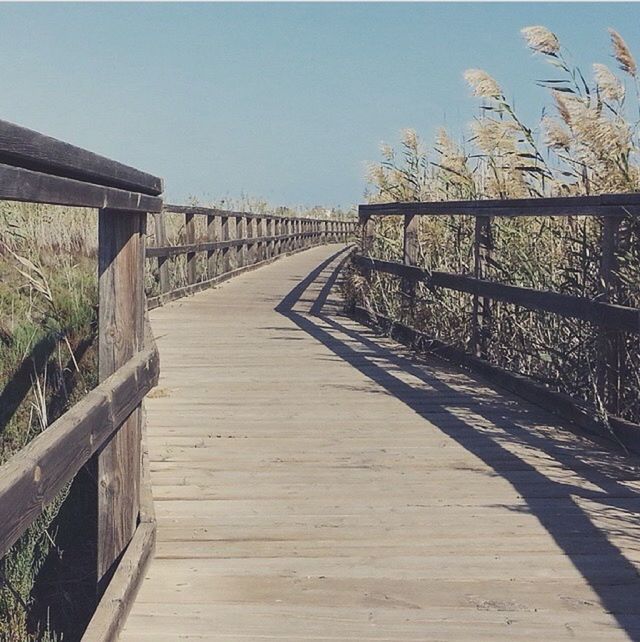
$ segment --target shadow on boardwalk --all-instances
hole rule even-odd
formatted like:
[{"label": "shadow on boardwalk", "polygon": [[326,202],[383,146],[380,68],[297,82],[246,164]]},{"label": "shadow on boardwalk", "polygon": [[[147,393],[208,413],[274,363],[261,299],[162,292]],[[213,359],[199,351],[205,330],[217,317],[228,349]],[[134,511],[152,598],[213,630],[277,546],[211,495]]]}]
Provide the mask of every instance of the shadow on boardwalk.
[{"label": "shadow on boardwalk", "polygon": [[[322,263],[293,288],[277,306],[277,311],[377,384],[403,402],[493,469],[493,473],[507,480],[524,500],[525,506],[511,506],[510,510],[525,510],[535,516],[595,592],[604,610],[610,613],[631,639],[640,639],[640,584],[637,568],[610,539],[617,537],[629,538],[629,551],[638,532],[639,494],[623,482],[638,479],[637,461],[603,449],[580,437],[552,439],[529,425],[532,416],[551,425],[557,425],[559,420],[523,402],[505,411],[504,404],[473,404],[473,412],[485,419],[482,429],[459,417],[455,409],[471,407],[473,395],[450,386],[432,374],[434,361],[427,367],[422,367],[396,350],[390,350],[379,344],[370,330],[336,314],[340,302],[331,297],[346,252],[341,250]],[[513,446],[539,453],[573,471],[580,480],[580,485],[552,479],[527,460],[509,449]],[[598,525],[583,504],[590,502],[605,523]],[[428,390],[406,383],[400,373],[410,375],[427,386]],[[453,370],[443,363],[441,370]]]}]

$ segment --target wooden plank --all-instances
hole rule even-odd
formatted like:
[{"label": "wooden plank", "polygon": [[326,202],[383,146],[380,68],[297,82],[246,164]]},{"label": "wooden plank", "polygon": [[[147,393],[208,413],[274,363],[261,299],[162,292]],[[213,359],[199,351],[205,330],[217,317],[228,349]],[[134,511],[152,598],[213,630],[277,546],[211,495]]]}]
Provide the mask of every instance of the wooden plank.
[{"label": "wooden plank", "polygon": [[155,552],[156,524],[151,485],[150,468],[145,426],[143,420],[142,487],[140,506],[140,521],[131,541],[119,562],[111,580],[98,604],[95,612],[82,637],[82,642],[111,642],[117,639],[129,613],[150,562]]},{"label": "wooden plank", "polygon": [[[418,230],[419,218],[414,215],[408,214],[404,216],[403,225],[403,264],[411,266],[417,265],[419,248],[418,237]],[[413,318],[413,313],[415,309],[415,280],[410,278],[405,277],[402,281],[401,293],[402,297],[402,306],[403,318],[408,321]]]},{"label": "wooden plank", "polygon": [[[215,243],[218,239],[219,233],[219,218],[214,215],[207,215],[207,238],[209,243]],[[213,247],[207,250],[207,278],[212,278],[216,276],[218,271],[218,254]]]},{"label": "wooden plank", "polygon": [[640,328],[640,310],[620,305],[602,303],[581,297],[481,280],[468,276],[435,271],[430,274],[418,268],[401,265],[403,264],[358,256],[353,260],[365,270],[373,269],[397,276],[408,277],[424,281],[432,287],[441,287],[457,291],[484,296],[493,300],[510,303],[531,309],[550,312],[573,318],[577,318],[602,326],[628,332],[638,332]]},{"label": "wooden plank", "polygon": [[161,198],[110,187],[92,184],[37,172],[28,169],[12,167],[5,164],[0,164],[0,199],[28,202],[95,208],[106,208],[131,211],[158,212],[163,208]]},{"label": "wooden plank", "polygon": [[6,121],[0,120],[0,163],[47,174],[51,174],[76,180],[154,196],[162,195],[163,189],[162,179],[81,148]]},{"label": "wooden plank", "polygon": [[626,194],[607,194],[595,196],[583,196],[523,199],[497,199],[493,200],[425,202],[419,203],[391,203],[359,205],[359,216],[377,216],[400,215],[413,213],[417,215],[470,215],[515,217],[520,216],[565,216],[588,215],[603,216],[640,215],[640,194],[630,193]]},{"label": "wooden plank", "polygon": [[[476,357],[486,357],[491,331],[491,299],[474,292],[472,301],[471,342],[471,348]],[[485,280],[488,276],[487,272],[491,257],[491,253],[493,246],[491,222],[491,218],[487,216],[479,216],[475,217],[473,252],[474,256],[474,279],[479,280]]]},{"label": "wooden plank", "polygon": [[151,341],[145,348],[86,395],[74,406],[5,463],[0,469],[0,509],[3,519],[0,529],[0,556],[4,556],[7,551],[42,512],[43,508],[53,499],[86,463],[89,459],[112,435],[138,405],[145,394],[156,385],[159,373],[159,361],[155,344]]},{"label": "wooden plank", "polygon": [[[185,235],[186,245],[193,247],[195,244],[195,239],[196,235],[194,214],[190,213],[185,215]],[[187,284],[194,284],[197,280],[197,262],[196,252],[188,252],[186,257],[187,265]]]},{"label": "wooden plank", "polygon": [[240,245],[236,246],[235,268],[240,268],[244,265],[245,253],[244,249],[245,247],[244,243],[245,237],[244,217],[240,216],[235,216],[235,239],[244,242]]},{"label": "wooden plank", "polygon": [[[166,246],[167,242],[165,219],[163,212],[158,212],[153,215],[154,219],[155,237],[155,247],[161,247]],[[165,294],[169,289],[169,268],[166,257],[158,255],[158,262],[159,282],[160,292]]]},{"label": "wooden plank", "polygon": [[631,518],[640,508],[636,463],[571,432],[554,416],[496,388],[485,380],[434,358],[419,359],[390,339],[340,315],[339,282],[331,289],[341,257],[334,248],[317,247],[153,313],[154,330],[162,337],[163,374],[158,393],[149,400],[150,453],[158,522],[159,547],[121,637],[122,642],[184,638],[303,640],[444,640],[635,639],[640,629],[637,582],[639,525]]},{"label": "wooden plank", "polygon": [[297,236],[292,234],[279,237],[272,236],[262,237],[247,237],[222,241],[206,242],[199,242],[186,245],[182,245],[159,247],[147,247],[146,252],[147,258],[175,256],[193,252],[207,252],[230,248],[240,248],[246,246],[253,246],[257,240],[263,243],[272,242],[277,239],[292,239]]},{"label": "wooden plank", "polygon": [[[135,355],[142,347],[144,328],[144,264],[146,216],[142,214],[101,210],[99,216],[99,377],[102,382]],[[97,456],[98,484],[98,525],[97,566],[100,593],[109,579],[111,568],[130,541],[135,530],[139,511],[141,443],[141,414],[138,408],[129,417]]]}]

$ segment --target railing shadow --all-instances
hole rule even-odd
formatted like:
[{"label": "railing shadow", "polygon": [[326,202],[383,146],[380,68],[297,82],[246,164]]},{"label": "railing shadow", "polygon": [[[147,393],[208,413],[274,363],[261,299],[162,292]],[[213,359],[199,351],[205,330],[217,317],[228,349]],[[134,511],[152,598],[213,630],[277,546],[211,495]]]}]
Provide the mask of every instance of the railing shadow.
[{"label": "railing shadow", "polygon": [[[335,303],[328,300],[347,252],[343,249],[331,256],[312,271],[285,296],[275,309],[299,328],[322,343],[340,359],[347,362],[386,391],[402,401],[414,411],[490,467],[495,475],[507,480],[523,499],[525,506],[506,507],[516,511],[525,510],[536,518],[592,588],[606,611],[610,613],[631,639],[640,639],[640,584],[637,568],[609,538],[613,536],[631,537],[638,534],[638,513],[640,493],[624,485],[624,479],[638,479],[637,459],[627,458],[596,446],[584,438],[554,439],[531,427],[530,413],[499,404],[472,404],[474,413],[486,420],[481,429],[456,415],[454,408],[470,407],[469,393],[453,388],[433,373],[433,367],[421,367],[411,360],[371,339],[372,332],[363,326],[359,327],[335,314]],[[552,479],[524,458],[510,450],[508,446],[525,446],[559,462],[579,478],[578,484]],[[615,508],[615,525],[597,525],[580,502],[588,501],[603,508],[603,515]],[[534,411],[537,421],[557,425],[560,420],[541,409]],[[400,372],[409,374],[431,390],[409,384],[396,375]],[[531,408],[525,401],[521,403],[522,409]],[[318,294],[309,300],[309,290]],[[506,393],[500,399],[515,399]],[[584,489],[589,484],[595,485],[595,490]],[[442,370],[454,371],[443,363]],[[328,301],[333,309],[327,314]],[[594,563],[594,554],[602,561]]]}]

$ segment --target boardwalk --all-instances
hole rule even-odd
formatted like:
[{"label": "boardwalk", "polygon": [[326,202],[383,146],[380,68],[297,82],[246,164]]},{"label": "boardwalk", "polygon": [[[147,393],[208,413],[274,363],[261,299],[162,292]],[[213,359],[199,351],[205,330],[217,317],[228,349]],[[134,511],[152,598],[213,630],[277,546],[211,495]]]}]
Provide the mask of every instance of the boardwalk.
[{"label": "boardwalk", "polygon": [[627,461],[557,427],[552,416],[440,362],[415,363],[390,342],[340,315],[334,284],[340,246],[328,246],[303,252],[151,313],[162,362],[160,385],[148,400],[148,434],[158,531],[156,554],[121,637],[123,641],[198,639],[227,640],[607,640],[640,639],[640,543],[638,470]]}]

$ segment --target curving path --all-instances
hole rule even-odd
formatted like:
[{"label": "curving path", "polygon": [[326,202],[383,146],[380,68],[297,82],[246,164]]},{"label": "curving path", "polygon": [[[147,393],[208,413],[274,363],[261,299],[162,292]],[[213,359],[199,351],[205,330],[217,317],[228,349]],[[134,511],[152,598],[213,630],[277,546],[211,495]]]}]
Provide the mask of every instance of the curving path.
[{"label": "curving path", "polygon": [[471,376],[435,360],[418,364],[394,344],[339,314],[340,302],[334,284],[342,246],[314,248],[239,277],[217,288],[153,311],[151,317],[163,364],[160,383],[147,402],[149,445],[158,530],[157,552],[120,638],[125,641],[214,640],[640,640],[640,486],[637,465],[557,427],[556,418]]}]

